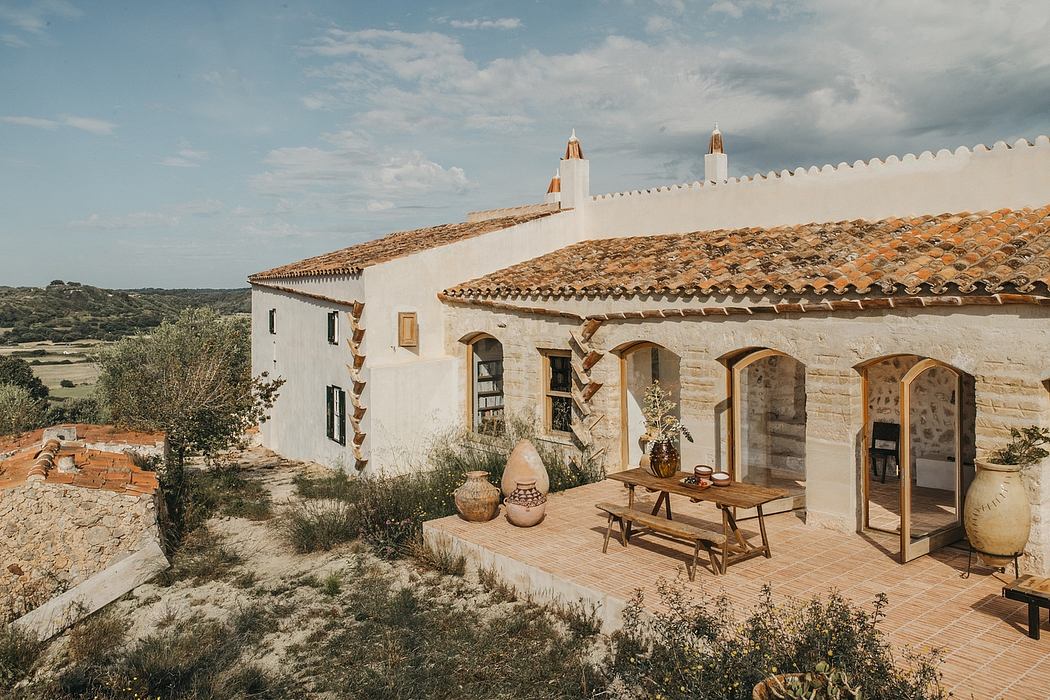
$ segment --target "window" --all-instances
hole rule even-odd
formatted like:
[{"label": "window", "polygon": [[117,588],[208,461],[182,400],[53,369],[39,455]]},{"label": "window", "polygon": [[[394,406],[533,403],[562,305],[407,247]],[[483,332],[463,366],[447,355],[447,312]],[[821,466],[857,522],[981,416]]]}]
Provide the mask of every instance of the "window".
[{"label": "window", "polygon": [[570,353],[563,351],[549,351],[544,353],[545,425],[547,431],[555,433],[569,433],[571,429],[572,409],[571,386],[572,386]]},{"label": "window", "polygon": [[338,311],[333,311],[328,313],[327,318],[327,336],[329,344],[338,345]]},{"label": "window", "polygon": [[418,346],[418,326],[416,312],[400,312],[398,315],[398,343],[399,347],[414,348]]},{"label": "window", "polygon": [[472,427],[476,432],[493,435],[503,433],[504,425],[503,354],[502,345],[497,339],[485,337],[473,342],[470,347],[471,358],[472,402],[473,410]]},{"label": "window", "polygon": [[338,386],[327,386],[326,391],[326,434],[328,438],[342,445],[346,443],[346,393]]},{"label": "window", "polygon": [[270,334],[276,334],[276,309],[274,308],[269,310],[268,315],[268,328]]}]

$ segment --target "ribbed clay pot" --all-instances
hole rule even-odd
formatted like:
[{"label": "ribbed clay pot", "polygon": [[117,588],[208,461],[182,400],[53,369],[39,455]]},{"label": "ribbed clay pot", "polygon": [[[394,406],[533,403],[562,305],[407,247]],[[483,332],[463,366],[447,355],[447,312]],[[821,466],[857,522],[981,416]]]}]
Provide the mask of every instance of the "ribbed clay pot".
[{"label": "ribbed clay pot", "polygon": [[467,479],[454,493],[455,504],[458,512],[466,520],[474,522],[485,522],[495,517],[498,512],[500,499],[500,490],[487,481],[488,471],[470,471],[465,474]]},{"label": "ribbed clay pot", "polygon": [[515,489],[518,481],[531,479],[535,481],[535,488],[543,494],[547,494],[549,490],[549,477],[541,458],[536,448],[529,440],[523,439],[518,442],[509,456],[501,482],[501,490],[504,496],[510,496]]},{"label": "ribbed clay pot", "polygon": [[672,442],[666,440],[652,443],[650,451],[650,470],[654,475],[664,478],[674,476],[679,469],[680,465],[680,455]]},{"label": "ribbed clay pot", "polygon": [[1029,537],[1031,524],[1030,507],[1018,465],[1006,465],[977,461],[975,477],[966,494],[964,510],[964,525],[970,544],[986,565],[998,567],[1012,563],[1014,555],[1022,553]]},{"label": "ribbed clay pot", "polygon": [[537,489],[535,479],[519,480],[514,491],[504,501],[507,519],[514,525],[520,527],[532,527],[544,519],[547,497]]}]

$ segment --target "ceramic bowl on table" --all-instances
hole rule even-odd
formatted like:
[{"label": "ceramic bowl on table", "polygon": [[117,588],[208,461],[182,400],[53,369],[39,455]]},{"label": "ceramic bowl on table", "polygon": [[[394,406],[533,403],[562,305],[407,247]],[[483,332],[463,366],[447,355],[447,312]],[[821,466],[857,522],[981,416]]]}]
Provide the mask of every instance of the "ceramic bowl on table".
[{"label": "ceramic bowl on table", "polygon": [[728,486],[731,482],[731,478],[729,474],[724,472],[714,472],[711,477],[711,481],[714,486]]},{"label": "ceramic bowl on table", "polygon": [[705,479],[709,480],[714,472],[713,468],[707,465],[696,465],[693,471],[697,479]]}]

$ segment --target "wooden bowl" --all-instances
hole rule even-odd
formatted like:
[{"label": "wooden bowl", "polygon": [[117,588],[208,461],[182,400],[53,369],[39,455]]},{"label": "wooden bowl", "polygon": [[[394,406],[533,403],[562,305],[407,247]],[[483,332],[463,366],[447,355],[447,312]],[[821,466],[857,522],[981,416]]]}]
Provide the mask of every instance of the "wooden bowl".
[{"label": "wooden bowl", "polygon": [[714,486],[728,486],[731,482],[731,478],[729,474],[724,472],[717,472],[711,475],[711,481]]}]

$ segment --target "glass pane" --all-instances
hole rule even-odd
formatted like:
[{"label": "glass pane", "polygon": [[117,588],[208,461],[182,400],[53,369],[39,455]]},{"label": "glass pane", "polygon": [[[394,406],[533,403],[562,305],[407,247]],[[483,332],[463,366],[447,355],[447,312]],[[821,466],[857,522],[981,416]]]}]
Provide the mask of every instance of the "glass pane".
[{"label": "glass pane", "polygon": [[479,432],[490,434],[498,434],[502,432],[504,423],[503,361],[502,346],[497,340],[489,338],[481,340],[474,344],[474,428]]},{"label": "glass pane", "polygon": [[571,398],[567,397],[554,396],[550,397],[551,405],[551,431],[569,432],[571,428],[572,402]]},{"label": "glass pane", "polygon": [[550,370],[550,391],[567,392],[571,392],[571,377],[570,358],[567,356],[553,356],[549,356]]},{"label": "glass pane", "polygon": [[957,505],[958,478],[957,431],[959,404],[956,389],[956,374],[945,367],[932,367],[916,377],[910,386],[910,422],[911,492],[909,518],[911,540],[915,540],[960,523]]}]

